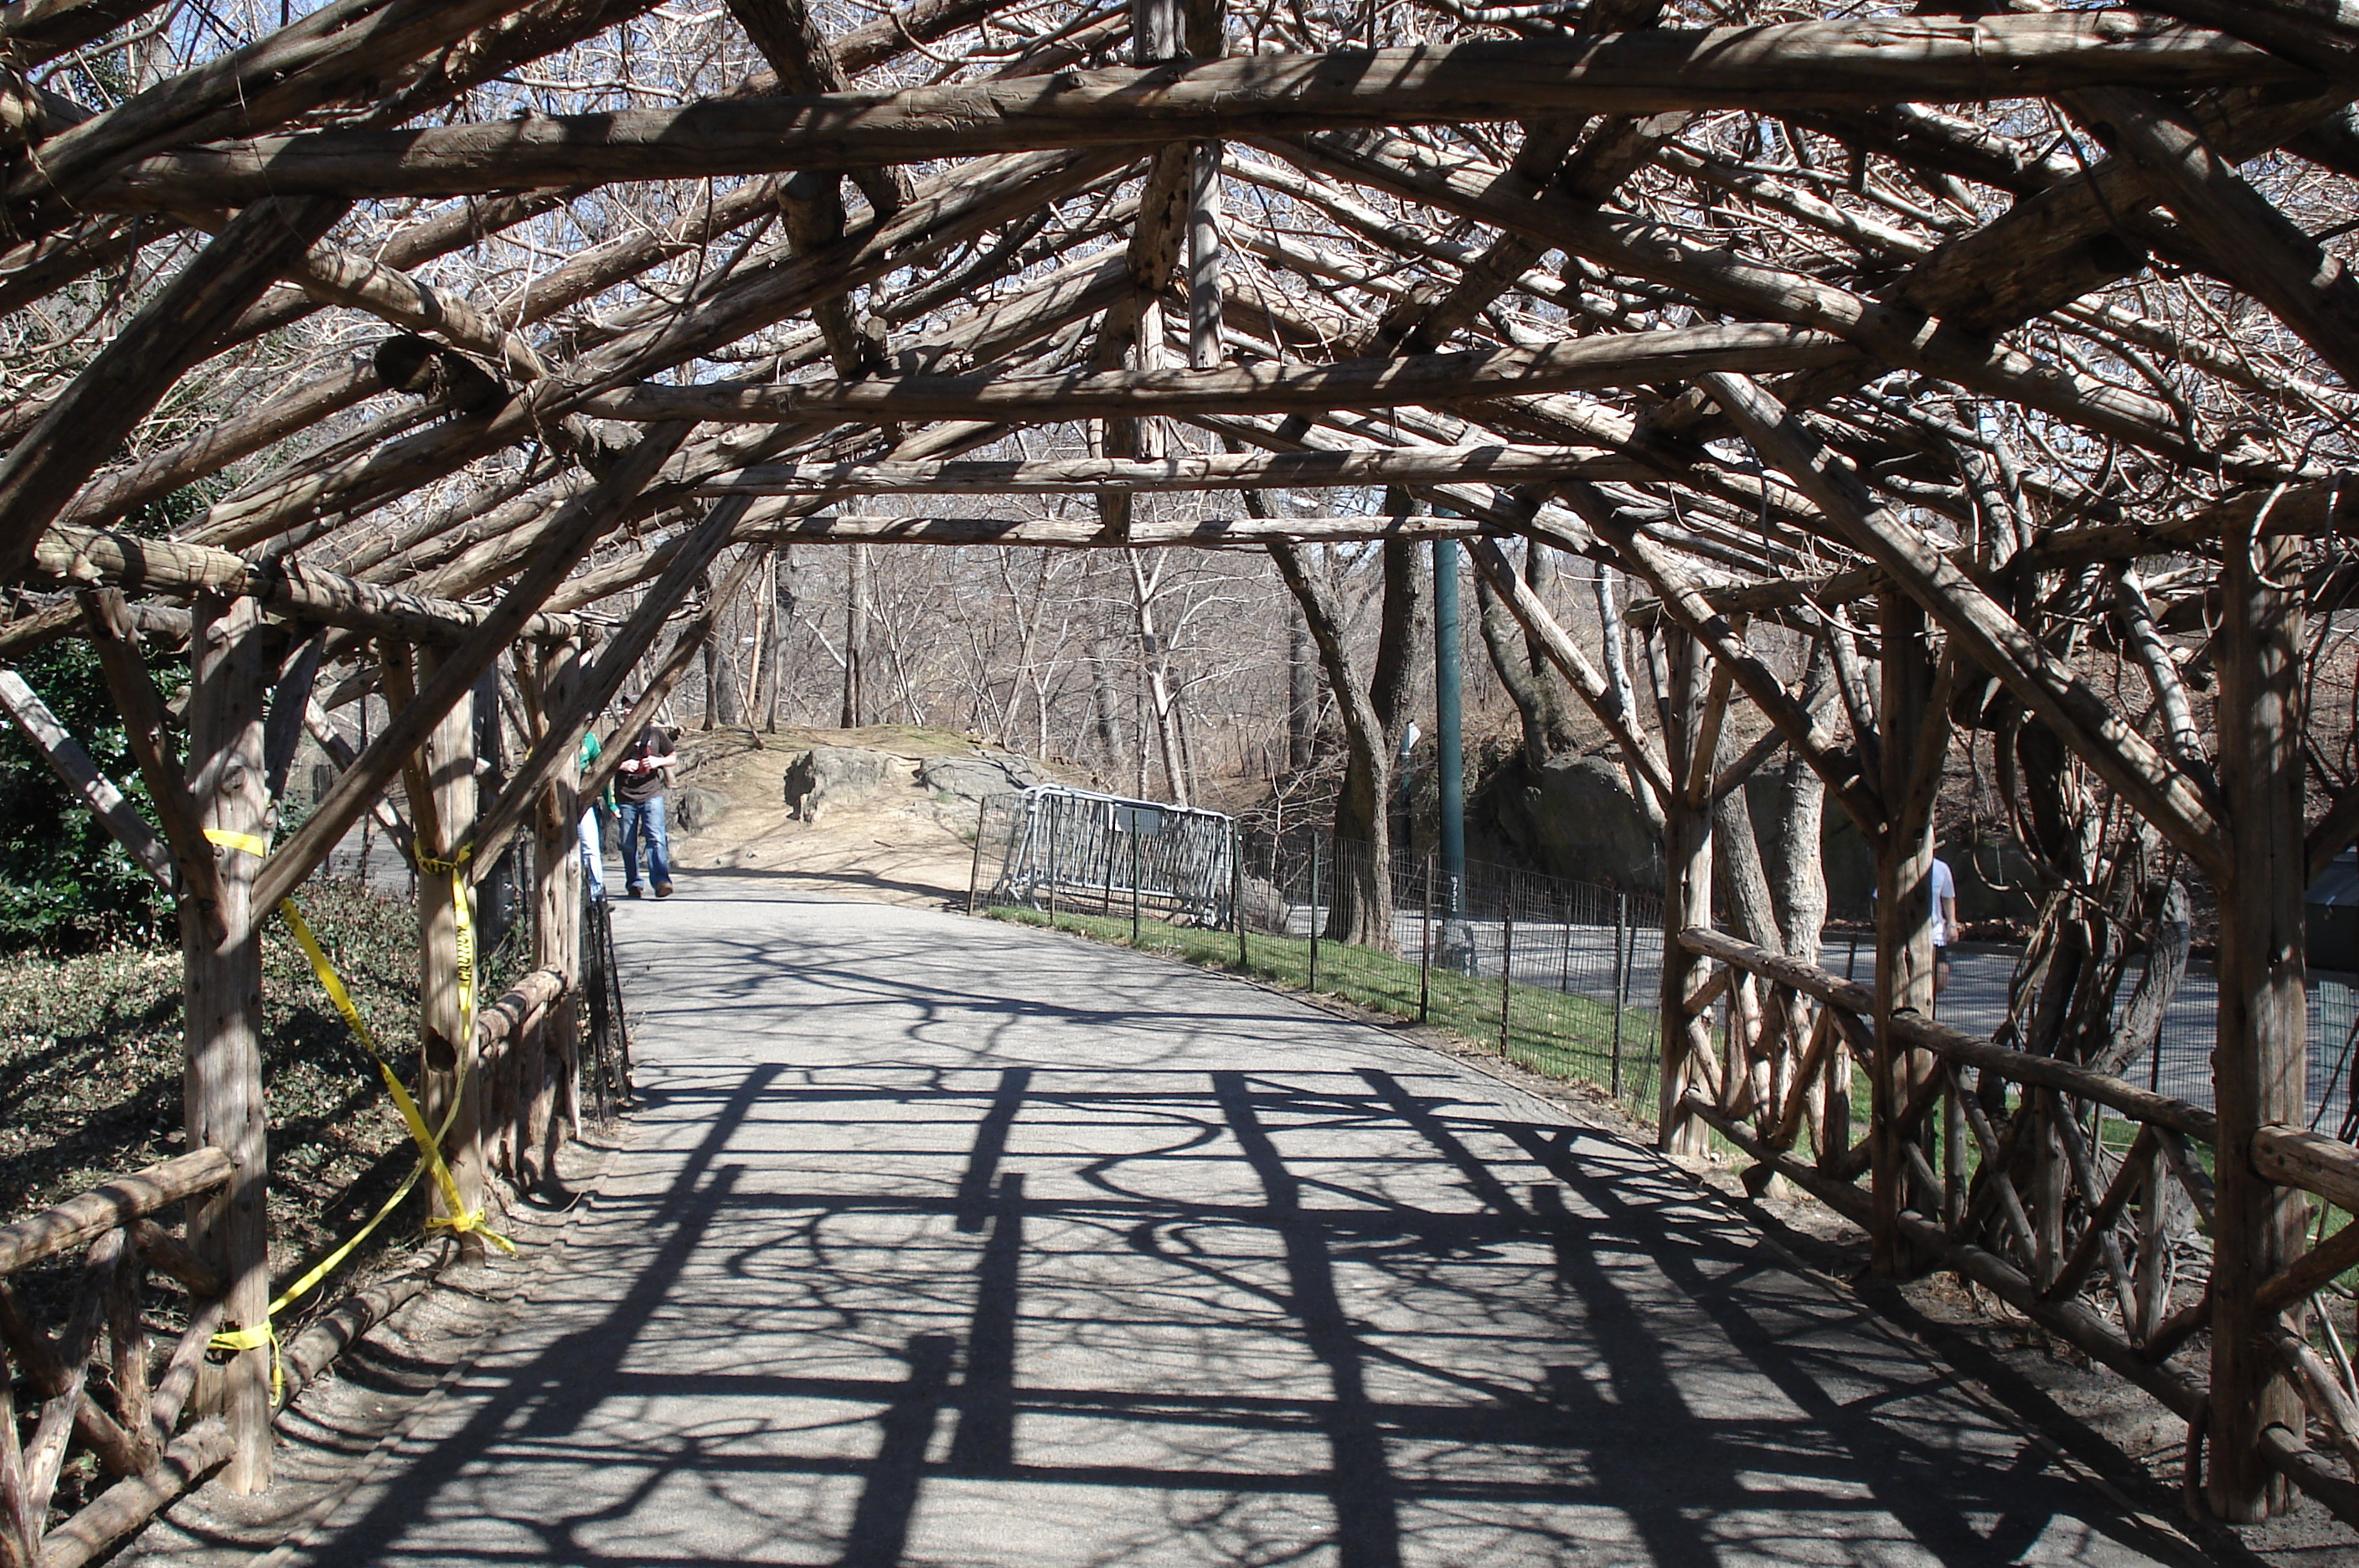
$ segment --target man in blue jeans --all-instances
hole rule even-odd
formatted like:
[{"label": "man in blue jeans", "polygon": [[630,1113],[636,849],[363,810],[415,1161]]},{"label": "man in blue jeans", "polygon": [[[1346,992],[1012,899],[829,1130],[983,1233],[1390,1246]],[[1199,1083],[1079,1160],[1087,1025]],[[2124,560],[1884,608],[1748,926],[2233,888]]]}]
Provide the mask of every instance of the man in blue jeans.
[{"label": "man in blue jeans", "polygon": [[643,837],[646,846],[647,877],[658,899],[670,897],[674,890],[669,869],[665,797],[676,758],[671,739],[660,725],[650,722],[629,746],[614,777],[614,790],[620,819],[626,897],[641,898],[640,851]]}]

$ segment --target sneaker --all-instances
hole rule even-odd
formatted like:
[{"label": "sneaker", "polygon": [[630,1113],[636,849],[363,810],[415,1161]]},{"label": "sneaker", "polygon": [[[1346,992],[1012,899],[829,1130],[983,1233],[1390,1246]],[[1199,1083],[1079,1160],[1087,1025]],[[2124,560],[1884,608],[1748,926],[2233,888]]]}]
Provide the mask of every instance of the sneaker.
[{"label": "sneaker", "polygon": [[657,898],[667,898],[672,896],[674,892],[674,887],[672,883],[667,881],[657,883],[654,889]]},{"label": "sneaker", "polygon": [[625,888],[626,896],[629,899],[639,899],[643,897],[641,888],[636,886],[632,886]]}]

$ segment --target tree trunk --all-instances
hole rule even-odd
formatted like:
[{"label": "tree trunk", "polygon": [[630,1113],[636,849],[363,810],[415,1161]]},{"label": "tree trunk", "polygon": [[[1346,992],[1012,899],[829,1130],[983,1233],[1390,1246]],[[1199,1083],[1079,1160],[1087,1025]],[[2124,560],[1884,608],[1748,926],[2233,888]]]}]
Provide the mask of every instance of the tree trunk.
[{"label": "tree trunk", "polygon": [[2234,880],[2220,887],[2218,1009],[2214,1073],[2219,1127],[2213,1261],[2210,1502],[2216,1516],[2234,1523],[2255,1523],[2287,1506],[2286,1483],[2262,1456],[2261,1437],[2273,1424],[2299,1438],[2306,1425],[2303,1406],[2263,1340],[2288,1314],[2259,1312],[2253,1298],[2261,1285],[2302,1256],[2309,1203],[2301,1192],[2263,1180],[2251,1164],[2252,1138],[2261,1126],[2302,1121],[2307,1050],[2303,964],[2305,869],[2300,686],[2303,617],[2299,595],[2279,585],[2299,580],[2296,540],[2275,536],[2224,551],[2222,582],[2218,768]]},{"label": "tree trunk", "polygon": [[1679,932],[1712,924],[1712,815],[1691,785],[1699,754],[1708,757],[1715,748],[1705,695],[1704,652],[1695,637],[1667,625],[1654,642],[1663,653],[1655,673],[1663,719],[1662,733],[1675,786],[1665,806],[1664,923],[1658,1011],[1662,1058],[1658,1113],[1658,1147],[1672,1154],[1699,1155],[1709,1149],[1706,1124],[1680,1108],[1688,1092],[1706,1088],[1696,1058],[1710,1050],[1710,1017],[1690,1014],[1691,998],[1705,982],[1705,965],[1679,942]]},{"label": "tree trunk", "polygon": [[842,728],[858,728],[866,723],[867,703],[864,687],[866,649],[870,612],[869,553],[864,544],[847,548],[847,588],[842,700],[839,722]]},{"label": "tree trunk", "polygon": [[[1378,645],[1367,694],[1388,757],[1398,743],[1419,695],[1419,675],[1428,666],[1432,636],[1430,581],[1426,550],[1411,541],[1387,541],[1381,546],[1384,586]],[[1387,513],[1397,516],[1414,505],[1405,491],[1386,490]]]},{"label": "tree trunk", "polygon": [[[1579,742],[1572,729],[1571,687],[1553,665],[1540,638],[1527,630],[1525,634],[1524,661],[1531,675],[1538,699],[1541,723],[1550,757],[1571,751]],[[1524,578],[1537,599],[1547,604],[1558,574],[1555,548],[1529,539],[1525,547]]]},{"label": "tree trunk", "polygon": [[1112,659],[1110,641],[1103,637],[1092,639],[1089,649],[1093,702],[1092,731],[1105,778],[1118,777],[1122,768],[1121,720],[1111,669]]},{"label": "tree trunk", "polygon": [[1299,773],[1311,767],[1321,705],[1317,650],[1299,603],[1288,602],[1288,769]]},{"label": "tree trunk", "polygon": [[1526,766],[1537,772],[1555,751],[1541,675],[1530,667],[1525,639],[1511,612],[1490,588],[1486,578],[1477,572],[1473,578],[1482,637],[1493,668],[1519,714]]},{"label": "tree trunk", "polygon": [[1155,582],[1150,582],[1138,551],[1125,551],[1133,590],[1136,633],[1148,706],[1155,724],[1168,790],[1167,798],[1180,806],[1191,803],[1184,748],[1178,731],[1177,700],[1169,681],[1169,657],[1168,646],[1158,633],[1154,613]]},{"label": "tree trunk", "polygon": [[774,604],[767,699],[765,709],[765,732],[776,735],[786,698],[787,651],[797,600],[796,565],[792,546],[781,546],[776,556],[777,568],[772,582]]},{"label": "tree trunk", "polygon": [[[578,748],[551,780],[538,805],[535,846],[534,967],[552,969],[566,976],[566,988],[543,1022],[541,1070],[527,1073],[525,1091],[528,1098],[520,1141],[542,1180],[554,1174],[556,1151],[571,1139],[579,1112],[575,1090],[579,1056],[581,909],[583,888],[580,826],[585,807],[579,794]],[[541,659],[537,674],[538,709],[544,727],[551,714],[569,712],[579,679],[579,647],[568,642],[553,646]]]},{"label": "tree trunk", "polygon": [[1358,686],[1332,593],[1306,570],[1298,549],[1290,544],[1274,544],[1269,549],[1280,573],[1302,610],[1343,723],[1348,753],[1343,786],[1336,805],[1334,836],[1339,850],[1332,874],[1332,896],[1324,933],[1326,939],[1390,949],[1392,927],[1389,844],[1385,829],[1384,804],[1389,785],[1390,750],[1372,697]]},{"label": "tree trunk", "polygon": [[1891,1032],[1893,1015],[1905,1012],[1923,1020],[1932,1016],[1931,877],[1934,789],[1928,787],[1927,769],[1937,782],[1949,723],[1945,706],[1933,701],[1936,680],[1922,607],[1896,591],[1877,596],[1884,647],[1879,709],[1883,769],[1882,790],[1890,826],[1876,848],[1875,1060],[1871,1070],[1872,1268],[1881,1275],[1900,1273],[1908,1256],[1897,1217],[1904,1203],[1904,1151],[1897,1123],[1930,1060],[1904,1047]]},{"label": "tree trunk", "polygon": [[1771,951],[1782,951],[1783,939],[1768,879],[1755,830],[1745,786],[1740,781],[1717,799],[1712,807],[1713,862],[1716,897],[1724,903],[1731,929],[1742,940]]},{"label": "tree trunk", "polygon": [[[712,732],[721,721],[720,698],[722,684],[720,670],[721,656],[716,641],[709,638],[700,650],[703,689],[701,729]],[[702,592],[709,597],[712,586],[709,572],[701,584]]]},{"label": "tree trunk", "polygon": [[1777,818],[1765,855],[1771,897],[1788,955],[1816,964],[1828,909],[1822,844],[1825,785],[1805,761],[1789,752],[1777,773]]},{"label": "tree trunk", "polygon": [[[432,1128],[449,1127],[440,1143],[463,1213],[480,1212],[484,1203],[484,1169],[481,1133],[484,1085],[474,1069],[472,991],[480,982],[480,960],[463,964],[458,928],[470,891],[463,868],[456,875],[429,864],[453,862],[459,847],[472,842],[478,815],[474,776],[473,695],[459,701],[429,734],[422,751],[411,808],[421,844],[418,908],[421,1067],[420,1109]],[[457,1218],[444,1192],[429,1184],[429,1211],[436,1218]],[[420,685],[431,681],[440,659],[431,650],[419,650]],[[467,1234],[462,1243],[470,1254],[480,1254],[482,1239]]]}]

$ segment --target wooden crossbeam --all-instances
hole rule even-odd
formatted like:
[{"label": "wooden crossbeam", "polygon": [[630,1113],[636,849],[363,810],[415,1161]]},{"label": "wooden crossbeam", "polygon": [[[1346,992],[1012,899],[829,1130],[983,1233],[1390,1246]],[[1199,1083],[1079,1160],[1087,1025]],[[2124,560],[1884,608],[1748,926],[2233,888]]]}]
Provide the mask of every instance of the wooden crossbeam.
[{"label": "wooden crossbeam", "polygon": [[[386,61],[419,60],[448,47],[506,12],[524,9],[524,0],[337,0],[219,61],[207,61],[157,84],[43,142],[38,158],[27,160],[0,181],[0,199],[25,210],[38,202],[53,213],[71,212],[82,195],[128,158],[157,147],[254,134],[278,125],[382,76]],[[224,203],[237,206],[275,193],[266,192]]]},{"label": "wooden crossbeam", "polygon": [[1114,488],[1139,493],[1365,486],[1430,482],[1506,484],[1570,476],[1631,478],[1644,472],[1626,460],[1589,448],[1491,444],[1269,454],[1193,454],[1147,461],[1095,458],[1060,460],[961,460],[924,463],[846,463],[765,465],[744,469],[697,486],[699,495],[1064,495]]},{"label": "wooden crossbeam", "polygon": [[[492,614],[491,608],[366,583],[288,559],[256,563],[225,550],[96,530],[55,528],[42,536],[30,563],[33,572],[64,583],[103,583],[132,592],[187,597],[202,593],[253,597],[277,612],[330,626],[436,642],[458,641],[475,631]],[[534,614],[519,626],[517,636],[538,640],[567,640],[584,635],[588,628],[566,616]]]},{"label": "wooden crossbeam", "polygon": [[1252,515],[1133,522],[1126,533],[1114,534],[1098,519],[1080,517],[910,517],[832,514],[749,524],[738,533],[742,539],[777,544],[837,542],[1023,546],[1054,548],[1260,548],[1273,541],[1342,542],[1473,538],[1500,532],[1496,525],[1479,519],[1378,513],[1267,518]]},{"label": "wooden crossbeam", "polygon": [[1533,234],[1616,274],[1657,283],[1752,320],[1786,321],[1838,334],[1854,345],[1858,358],[1838,368],[1856,382],[1895,365],[1940,378],[2190,463],[2248,470],[2255,465],[2247,453],[2203,452],[2191,443],[2170,404],[2034,358],[1982,334],[1952,331],[1914,308],[1889,306],[1829,282],[1720,248],[1697,245],[1673,226],[1620,214],[1603,214],[1549,194],[1520,203],[1501,201],[1491,192],[1499,171],[1464,158],[1444,162],[1396,138],[1365,136],[1351,140],[1321,136],[1286,141],[1264,139],[1266,149],[1320,172],[1372,185],[1482,222]]},{"label": "wooden crossbeam", "polygon": [[1599,389],[1687,378],[1708,368],[1795,369],[1834,362],[1853,352],[1836,338],[1804,328],[1713,325],[1577,339],[1530,350],[1512,349],[1343,361],[1324,365],[1264,365],[1212,370],[1175,369],[1015,377],[902,377],[781,387],[734,384],[680,387],[647,384],[587,398],[584,410],[626,421],[690,419],[714,422],[779,423],[972,419],[1042,421],[1102,417],[1310,411],[1450,402],[1520,394]]},{"label": "wooden crossbeam", "polygon": [[2243,178],[2207,141],[2191,117],[2148,90],[2113,86],[2070,94],[2065,101],[2116,154],[2135,167],[2228,277],[2294,328],[2349,385],[2359,385],[2359,279]]},{"label": "wooden crossbeam", "polygon": [[[547,367],[529,344],[462,297],[434,288],[376,258],[323,241],[286,263],[280,278],[318,301],[366,311],[407,331],[431,334],[461,349],[487,359],[511,376],[528,380],[547,374]],[[228,227],[229,213],[187,209],[182,214],[192,227],[216,234]]]},{"label": "wooden crossbeam", "polygon": [[536,383],[485,419],[452,422],[396,441],[322,472],[284,477],[210,509],[182,530],[185,538],[240,549],[329,513],[359,511],[449,474],[479,456],[529,440],[582,407],[587,387],[647,375],[684,361],[964,242],[1002,222],[1107,176],[1127,161],[1119,154],[1047,154],[1003,160],[987,170],[971,166],[928,182],[908,207],[819,251],[745,269],[689,310],[669,309],[575,361],[562,385]]},{"label": "wooden crossbeam", "polygon": [[42,528],[186,371],[208,356],[219,334],[269,286],[288,258],[300,256],[350,205],[334,196],[257,201],[162,288],[94,357],[0,463],[0,580],[22,573]]},{"label": "wooden crossbeam", "polygon": [[2299,70],[2223,35],[2123,11],[1977,18],[1895,17],[1709,30],[1660,29],[1582,39],[1532,38],[1302,55],[1262,55],[869,93],[712,101],[668,111],[636,110],[401,131],[332,131],[173,151],[141,159],[89,197],[101,206],[144,208],[197,200],[233,205],[270,193],[328,191],[369,198],[443,195],[596,181],[715,178],[805,169],[832,169],[1050,147],[1147,144],[1239,134],[1288,135],[1347,125],[1485,122],[1533,114],[1625,114],[1735,108],[1767,111],[2016,97],[2123,82],[2176,90],[2302,80]]}]

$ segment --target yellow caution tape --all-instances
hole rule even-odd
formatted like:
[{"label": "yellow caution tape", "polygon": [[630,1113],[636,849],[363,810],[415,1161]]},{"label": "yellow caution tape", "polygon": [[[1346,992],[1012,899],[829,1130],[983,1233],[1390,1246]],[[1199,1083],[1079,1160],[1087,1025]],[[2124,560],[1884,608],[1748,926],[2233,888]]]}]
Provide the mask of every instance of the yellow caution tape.
[{"label": "yellow caution tape", "polygon": [[241,1353],[267,1346],[271,1352],[272,1398],[274,1406],[284,1399],[284,1375],[279,1345],[268,1317],[262,1323],[239,1330],[216,1334],[209,1343],[212,1347]]},{"label": "yellow caution tape", "polygon": [[215,828],[204,829],[205,839],[217,845],[244,852],[258,857],[267,856],[269,849],[268,840],[261,836]]},{"label": "yellow caution tape", "polygon": [[331,1000],[367,1051],[382,1064],[387,1055],[363,1018],[341,977],[291,898],[281,901],[279,911]]},{"label": "yellow caution tape", "polygon": [[[263,1323],[217,1334],[210,1342],[212,1347],[240,1353],[269,1346],[272,1352],[274,1403],[283,1397],[283,1375],[273,1322],[337,1269],[414,1189],[420,1176],[431,1171],[451,1216],[429,1219],[427,1229],[478,1235],[513,1256],[515,1242],[487,1225],[483,1209],[467,1210],[440,1148],[465,1097],[473,1049],[462,1060],[459,1082],[440,1130],[429,1129],[423,1114],[396,1072],[389,1056],[361,1013],[338,971],[291,898],[282,900],[278,909],[326,994],[376,1067],[421,1157],[418,1164],[363,1226],[272,1301]],[[420,855],[420,868],[450,874],[458,934],[458,971],[463,1022],[462,1039],[472,1044],[474,1029],[474,940],[461,867],[469,853],[462,849],[454,862],[431,861]],[[252,836],[207,829],[212,842],[266,855],[267,844]]]},{"label": "yellow caution tape", "polygon": [[[476,994],[476,948],[463,867],[472,856],[472,845],[462,845],[448,861],[429,855],[422,839],[412,845],[419,872],[449,876],[455,931],[456,973],[461,1014],[462,1069],[459,1096],[463,1096],[475,1030]],[[451,1181],[437,1151],[433,1157],[434,1169],[449,1215],[429,1218],[426,1228],[461,1235],[479,1234],[511,1254],[516,1250],[512,1242],[485,1225],[484,1210],[465,1210],[454,1182]],[[415,1113],[404,1095],[397,1097],[408,1116]],[[413,1133],[422,1129],[422,1120],[413,1124]]]}]

